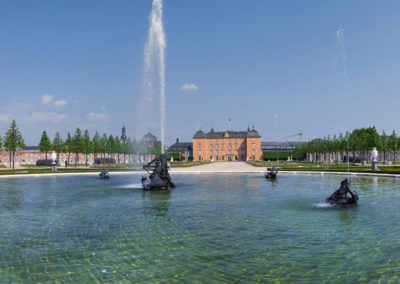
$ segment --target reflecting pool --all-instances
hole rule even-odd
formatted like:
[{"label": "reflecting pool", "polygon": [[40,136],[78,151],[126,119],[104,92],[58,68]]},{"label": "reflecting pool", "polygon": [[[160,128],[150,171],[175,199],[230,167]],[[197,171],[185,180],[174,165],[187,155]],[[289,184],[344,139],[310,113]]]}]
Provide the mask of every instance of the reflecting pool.
[{"label": "reflecting pool", "polygon": [[0,178],[0,283],[63,282],[73,283],[148,282],[197,282],[270,281],[316,283],[324,281],[351,283],[357,281],[375,282],[400,281],[400,239],[399,180],[390,178],[360,177],[352,178],[352,188],[359,192],[360,202],[358,207],[343,209],[328,206],[322,201],[339,187],[342,177],[325,175],[280,175],[276,181],[265,179],[262,175],[248,174],[205,174],[172,176],[177,188],[167,192],[143,192],[140,187],[140,175],[112,175],[110,180],[100,180],[93,176]]}]

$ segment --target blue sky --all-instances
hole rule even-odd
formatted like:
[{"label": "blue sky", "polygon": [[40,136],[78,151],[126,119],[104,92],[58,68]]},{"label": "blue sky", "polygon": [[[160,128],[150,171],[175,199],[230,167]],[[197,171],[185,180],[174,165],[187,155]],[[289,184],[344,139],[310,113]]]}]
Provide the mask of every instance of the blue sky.
[{"label": "blue sky", "polygon": [[[231,128],[238,131],[254,125],[264,140],[287,140],[286,136],[303,130],[305,139],[321,137],[354,128],[374,125],[381,131],[400,130],[398,111],[400,107],[400,1],[268,1],[260,0],[210,1],[164,0],[164,22],[167,40],[166,72],[167,116],[166,142],[169,146],[177,138],[189,141],[198,128],[224,130],[228,127],[228,118],[232,119]],[[147,125],[145,121],[139,121],[135,115],[142,90],[143,50],[147,37],[151,1],[0,1],[0,135],[5,132],[12,118],[17,120],[27,144],[34,145],[38,143],[42,131],[46,129],[52,138],[57,129],[64,136],[77,127],[117,135],[124,122],[129,136],[141,136],[139,124]],[[340,26],[344,29],[346,56],[344,60],[341,48],[336,39],[336,32]],[[349,90],[346,95],[343,72],[346,63]],[[160,129],[155,125],[149,125],[147,130],[159,137]]]}]

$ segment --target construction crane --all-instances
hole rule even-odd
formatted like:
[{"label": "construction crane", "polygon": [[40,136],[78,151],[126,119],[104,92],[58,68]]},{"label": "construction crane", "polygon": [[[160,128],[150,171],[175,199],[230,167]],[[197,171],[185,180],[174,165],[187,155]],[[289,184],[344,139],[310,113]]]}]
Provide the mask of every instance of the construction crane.
[{"label": "construction crane", "polygon": [[301,143],[303,139],[303,131],[299,131],[301,132],[291,135],[284,137],[287,138],[296,136],[300,136],[299,137]]}]

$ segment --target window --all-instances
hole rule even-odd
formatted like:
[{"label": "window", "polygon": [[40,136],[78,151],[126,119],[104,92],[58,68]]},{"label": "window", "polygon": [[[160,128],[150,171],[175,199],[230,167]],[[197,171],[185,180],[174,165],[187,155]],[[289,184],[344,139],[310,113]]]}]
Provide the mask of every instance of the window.
[{"label": "window", "polygon": [[254,155],[256,154],[256,150],[252,150],[251,152],[253,156]]},{"label": "window", "polygon": [[39,161],[41,159],[41,155],[39,155]]},{"label": "window", "polygon": [[245,145],[243,144],[241,144],[240,148],[244,148]]},{"label": "window", "polygon": [[28,156],[28,161],[30,164],[31,160],[31,156]]},{"label": "window", "polygon": [[200,149],[198,152],[198,155],[201,155],[202,151]]},{"label": "window", "polygon": [[239,139],[235,138],[235,142],[238,142],[238,140]]},{"label": "window", "polygon": [[232,144],[228,144],[228,148],[231,149],[232,148]]},{"label": "window", "polygon": [[199,148],[201,148],[201,144],[199,142],[198,147]]},{"label": "window", "polygon": [[217,144],[216,143],[215,148],[219,148],[219,144]]},{"label": "window", "polygon": [[240,153],[241,155],[245,154],[245,151],[241,150]]},{"label": "window", "polygon": [[252,142],[255,142],[255,138],[252,138]]},{"label": "window", "polygon": [[216,139],[215,142],[218,143],[218,140],[220,139]]},{"label": "window", "polygon": [[252,147],[255,148],[256,146],[255,142],[254,144],[253,142]]},{"label": "window", "polygon": [[222,149],[221,154],[223,154],[224,156],[225,152],[224,149],[223,151]]},{"label": "window", "polygon": [[214,154],[213,153],[213,151],[209,151],[210,155]]},{"label": "window", "polygon": [[222,156],[222,160],[224,160],[225,156]]},{"label": "window", "polygon": [[219,151],[217,150],[213,152],[218,155],[219,153]]},{"label": "window", "polygon": [[7,161],[7,156],[4,156],[3,160],[5,164]]},{"label": "window", "polygon": [[221,148],[224,148],[225,147],[224,144],[221,144]]},{"label": "window", "polygon": [[239,151],[235,150],[235,154],[238,154],[238,152]]},{"label": "window", "polygon": [[238,146],[237,142],[235,145],[235,148],[239,147]]},{"label": "window", "polygon": [[230,151],[229,149],[228,154],[230,154],[231,156],[232,152],[231,149]]},{"label": "window", "polygon": [[15,156],[15,162],[18,163],[18,156]]},{"label": "window", "polygon": [[211,150],[213,148],[213,144],[210,144],[209,147]]}]

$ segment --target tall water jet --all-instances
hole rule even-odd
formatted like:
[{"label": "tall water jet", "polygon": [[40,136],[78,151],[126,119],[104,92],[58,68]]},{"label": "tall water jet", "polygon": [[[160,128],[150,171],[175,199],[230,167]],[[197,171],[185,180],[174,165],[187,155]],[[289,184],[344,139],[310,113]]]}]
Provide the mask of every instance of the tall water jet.
[{"label": "tall water jet", "polygon": [[[343,70],[344,88],[347,105],[346,118],[346,128],[349,129],[349,106],[348,81],[347,67],[346,60],[346,59],[345,36],[343,26],[339,26],[338,30],[336,32],[336,40],[340,47],[342,52],[343,62]],[[350,165],[349,158],[349,137],[348,132],[346,132],[347,144],[347,167],[348,177],[349,175],[349,169]]]},{"label": "tall water jet", "polygon": [[[165,110],[166,106],[165,101],[165,61],[166,39],[162,20],[163,16],[163,0],[154,0],[152,4],[152,8],[149,20],[150,24],[147,42],[144,49],[144,73],[142,105],[139,110],[141,112],[145,111],[147,116],[148,112],[145,106],[144,100],[148,103],[152,104],[154,100],[153,96],[155,92],[155,88],[159,89],[160,99],[160,116],[161,152],[164,153],[165,137]],[[141,118],[144,119],[145,115],[141,114]]]}]

